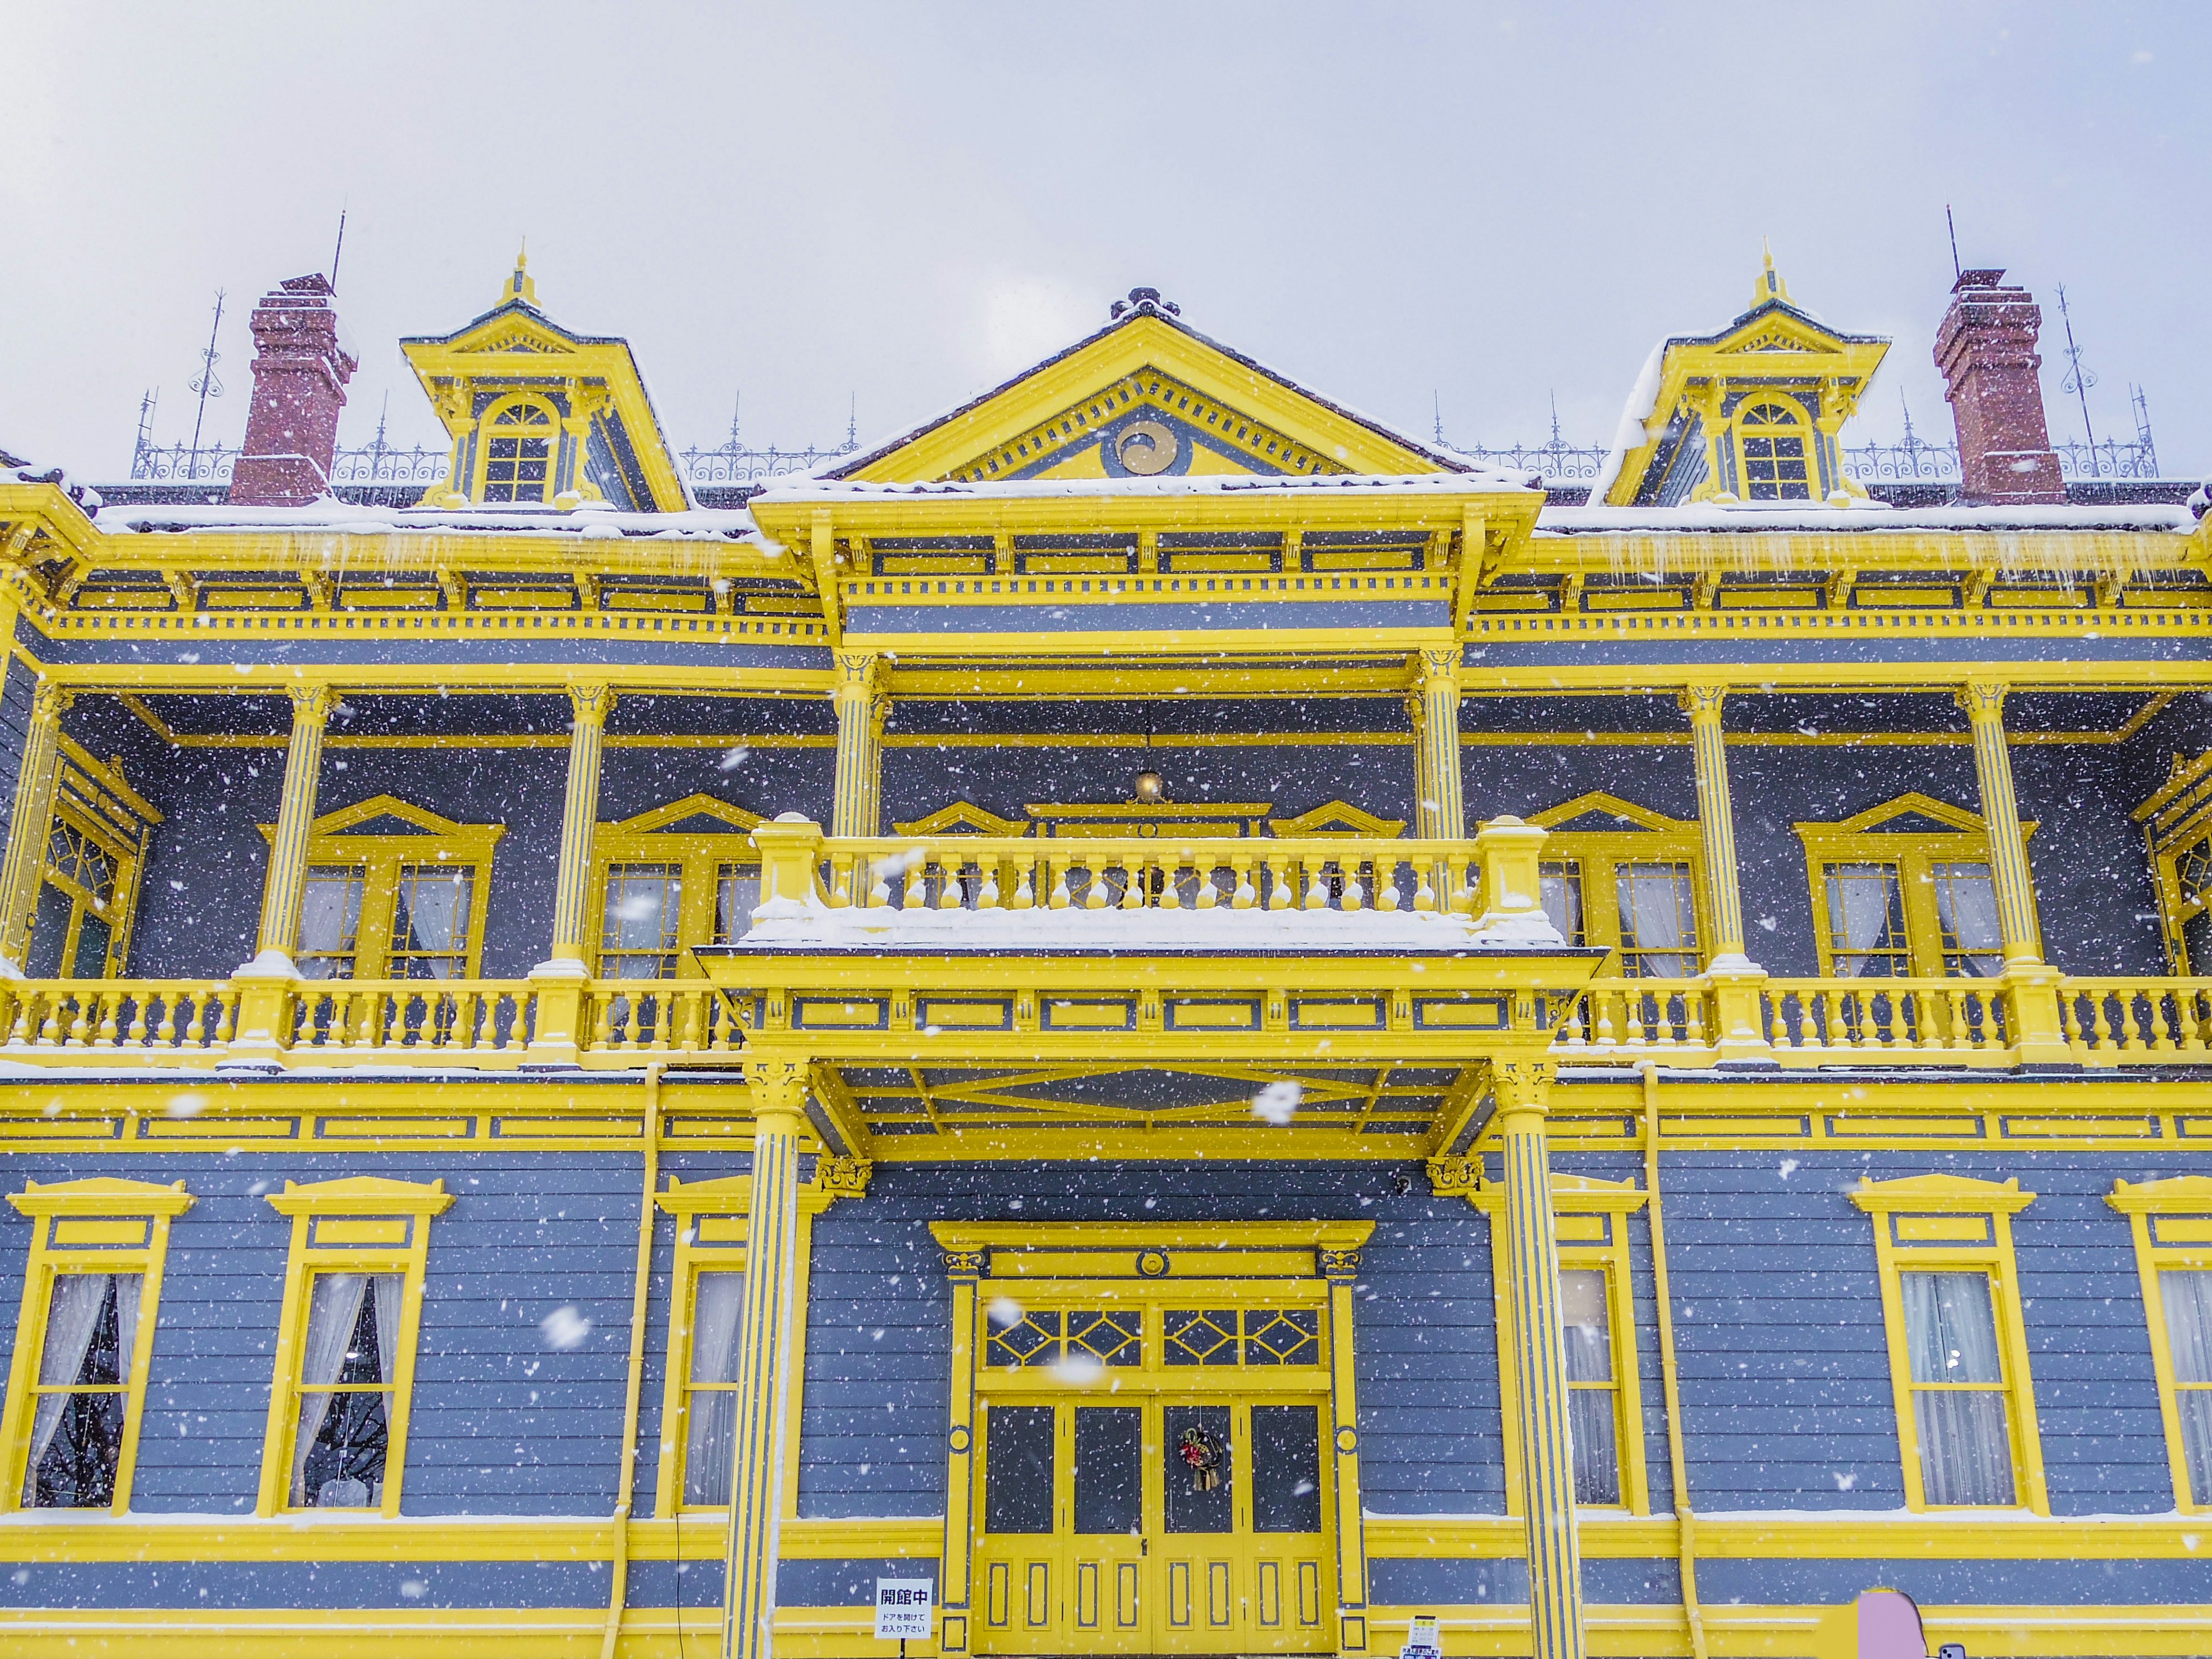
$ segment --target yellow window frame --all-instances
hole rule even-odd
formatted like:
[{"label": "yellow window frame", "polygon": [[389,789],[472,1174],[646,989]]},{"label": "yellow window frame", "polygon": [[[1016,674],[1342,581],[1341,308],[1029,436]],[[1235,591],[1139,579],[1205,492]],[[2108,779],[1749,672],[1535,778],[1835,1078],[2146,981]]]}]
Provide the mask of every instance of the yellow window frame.
[{"label": "yellow window frame", "polygon": [[[41,852],[41,886],[52,885],[70,899],[71,909],[59,959],[62,977],[72,977],[78,945],[87,911],[98,912],[109,927],[109,939],[100,978],[115,978],[125,974],[143,866],[152,827],[163,821],[162,815],[125,782],[118,763],[103,765],[64,734],[59,740],[60,755],[52,823]],[[100,911],[96,896],[52,861],[52,829],[62,824],[105,854],[113,867],[112,896],[105,911]]]},{"label": "yellow window frame", "polygon": [[[534,500],[528,498],[489,504],[500,506],[550,504],[556,495],[565,424],[558,410],[543,395],[527,392],[506,394],[488,404],[477,423],[477,440],[470,499],[480,504],[488,503],[491,445],[495,437],[541,440],[547,443],[547,471],[542,491]],[[533,410],[544,416],[544,424],[516,424],[503,430],[496,423],[507,411],[525,408]]]},{"label": "yellow window frame", "polygon": [[[693,977],[703,973],[688,953],[699,946],[714,943],[720,878],[731,866],[757,872],[761,860],[750,835],[764,819],[759,815],[706,793],[696,793],[623,820],[599,823],[593,837],[592,877],[592,908],[587,922],[595,973],[603,955],[605,897],[612,868],[638,865],[677,866],[681,884],[675,955],[678,976]],[[704,820],[728,826],[726,830],[704,830],[686,827]]]},{"label": "yellow window frame", "polygon": [[353,1177],[303,1185],[290,1181],[266,1201],[293,1222],[256,1513],[262,1517],[306,1510],[288,1501],[302,1363],[313,1277],[335,1272],[403,1276],[403,1303],[396,1354],[386,1357],[393,1370],[380,1513],[388,1518],[399,1513],[430,1220],[452,1206],[442,1179],[418,1184],[380,1177]]},{"label": "yellow window frame", "polygon": [[[1735,493],[1739,501],[1752,501],[1746,440],[1756,436],[1798,437],[1803,443],[1807,494],[1803,498],[1779,495],[1771,499],[1779,501],[1802,500],[1809,505],[1824,500],[1820,488],[1820,434],[1809,410],[1798,398],[1778,391],[1760,388],[1747,393],[1729,416],[1729,430],[1735,465]],[[1796,417],[1796,425],[1751,425],[1745,418],[1751,410],[1768,405],[1780,406]]]},{"label": "yellow window frame", "polygon": [[[1592,1270],[1604,1273],[1612,1346],[1616,1444],[1620,1455],[1621,1502],[1619,1506],[1577,1504],[1577,1508],[1647,1516],[1651,1512],[1637,1341],[1628,1218],[1646,1205],[1650,1194],[1630,1180],[1618,1182],[1554,1173],[1550,1182],[1559,1266],[1562,1271]],[[1510,1254],[1504,1219],[1504,1189],[1486,1180],[1466,1195],[1490,1223],[1502,1425],[1508,1446],[1519,1433],[1520,1394],[1510,1282]],[[1512,1516],[1526,1513],[1519,1460],[1509,1455],[1505,1465],[1507,1513]]]},{"label": "yellow window frame", "polygon": [[[471,908],[462,971],[458,978],[479,977],[495,852],[505,825],[460,823],[386,793],[314,819],[304,861],[307,868],[349,867],[362,872],[362,898],[354,956],[354,979],[376,981],[390,977],[401,871],[415,866],[466,869],[471,875]],[[355,833],[358,827],[387,819],[416,826],[413,833]],[[257,826],[273,848],[276,825],[266,823]]]},{"label": "yellow window frame", "polygon": [[[1802,822],[1792,826],[1804,848],[1820,975],[1834,977],[1837,950],[1827,903],[1826,875],[1831,866],[1868,864],[1896,866],[1911,978],[1947,978],[1942,923],[1935,890],[1934,866],[1940,864],[1975,864],[1995,869],[1985,821],[1978,815],[1913,791],[1839,822]],[[1887,830],[1881,825],[1905,817],[1915,817],[1952,826],[1943,831]],[[2022,821],[2023,858],[2037,823]],[[2037,949],[2040,951],[2039,916]]]},{"label": "yellow window frame", "polygon": [[2016,1176],[2001,1183],[1952,1175],[1935,1174],[1879,1182],[1863,1179],[1850,1196],[1873,1222],[1907,1508],[1915,1512],[1972,1512],[1985,1506],[1936,1506],[1926,1501],[1901,1277],[1905,1272],[1983,1272],[1990,1276],[2012,1454],[2015,1506],[2045,1517],[2051,1514],[2009,1219],[2037,1196],[2021,1189]]},{"label": "yellow window frame", "polygon": [[2179,1386],[2174,1375],[2160,1272],[2173,1270],[2212,1272],[2212,1176],[2190,1176],[2140,1183],[2118,1179],[2106,1201],[2130,1221],[2148,1328],[2177,1510],[2188,1514],[2212,1514],[2212,1492],[2193,1492],[2188,1476],[2179,1404]]},{"label": "yellow window frame", "polygon": [[[728,1505],[696,1505],[681,1501],[688,1488],[689,1401],[698,1276],[704,1272],[746,1270],[752,1177],[746,1176],[687,1182],[673,1177],[654,1200],[658,1207],[675,1218],[677,1234],[671,1289],[668,1350],[661,1412],[661,1437],[653,1509],[655,1516],[726,1514]],[[798,1427],[802,1409],[811,1231],[814,1218],[840,1194],[823,1186],[818,1173],[815,1182],[801,1188],[794,1260],[793,1320],[784,1380],[781,1436],[787,1449],[781,1474],[781,1515],[786,1521],[798,1517]]]},{"label": "yellow window frame", "polygon": [[47,1184],[28,1182],[22,1192],[8,1194],[9,1203],[34,1224],[3,1407],[0,1407],[0,1515],[21,1510],[37,1389],[55,1279],[68,1273],[137,1273],[142,1276],[138,1315],[124,1389],[125,1410],[110,1512],[119,1516],[129,1509],[171,1223],[195,1202],[180,1179],[170,1186],[111,1177]]},{"label": "yellow window frame", "polygon": [[2167,782],[2132,813],[2144,826],[2145,840],[2153,870],[2162,930],[2172,973],[2183,976],[2202,974],[2212,963],[2193,963],[2186,938],[2186,925],[2212,908],[2212,750],[2189,760],[2177,754]]},{"label": "yellow window frame", "polygon": [[[1618,871],[1626,865],[1680,865],[1689,868],[1697,938],[1690,951],[1701,966],[1710,959],[1712,920],[1711,899],[1698,823],[1674,819],[1604,792],[1593,792],[1531,816],[1527,822],[1550,831],[1541,850],[1540,862],[1547,871],[1559,864],[1577,866],[1580,878],[1583,942],[1609,953],[1596,972],[1600,978],[1623,974],[1623,940],[1619,912]],[[1622,827],[1611,830],[1560,829],[1594,816],[1614,817]]]}]

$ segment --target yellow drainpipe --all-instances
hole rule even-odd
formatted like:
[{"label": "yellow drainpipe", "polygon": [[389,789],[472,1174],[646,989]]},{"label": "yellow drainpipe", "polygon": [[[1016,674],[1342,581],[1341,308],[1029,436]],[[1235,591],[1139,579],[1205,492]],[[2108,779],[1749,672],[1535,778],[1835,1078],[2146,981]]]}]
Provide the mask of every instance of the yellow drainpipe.
[{"label": "yellow drainpipe", "polygon": [[1693,1659],[1708,1659],[1707,1642],[1696,1584],[1695,1522],[1686,1473],[1660,1188],[1659,1152],[1660,1145],[1659,1092],[1656,1067],[1648,1062],[1641,1066],[1644,1105],[1645,1171],[1668,1449],[1679,1545],[1678,1555],[1682,1601]]},{"label": "yellow drainpipe", "polygon": [[615,1659],[626,1604],[629,1561],[629,1531],[632,1513],[656,1199],[659,1087],[664,1065],[647,1066],[643,1080],[644,1139],[643,1195],[635,1278],[623,1433],[617,1500],[613,1516],[614,1534],[609,1607],[603,1635],[601,1659]]}]

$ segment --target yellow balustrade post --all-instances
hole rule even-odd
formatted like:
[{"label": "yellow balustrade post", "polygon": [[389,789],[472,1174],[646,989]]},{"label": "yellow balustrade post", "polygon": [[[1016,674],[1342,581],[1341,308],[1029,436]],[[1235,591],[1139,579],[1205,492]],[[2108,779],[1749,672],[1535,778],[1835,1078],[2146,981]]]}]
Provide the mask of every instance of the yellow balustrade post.
[{"label": "yellow balustrade post", "polygon": [[240,998],[231,1054],[271,1060],[289,1042],[292,988],[299,972],[292,957],[297,945],[309,841],[315,812],[322,750],[329,713],[337,696],[328,684],[290,688],[293,717],[276,824],[271,844],[255,958],[235,974]]},{"label": "yellow balustrade post", "polygon": [[1508,814],[1480,823],[1476,839],[1483,912],[1475,925],[1480,933],[1502,936],[1507,943],[1564,944],[1541,906],[1540,850],[1548,832]]},{"label": "yellow balustrade post", "polygon": [[1423,840],[1457,840],[1466,836],[1459,732],[1462,657],[1457,645],[1448,648],[1424,649],[1418,653],[1419,689],[1413,702],[1417,766],[1417,835]]},{"label": "yellow balustrade post", "polygon": [[56,790],[61,718],[72,702],[70,694],[43,680],[37,687],[22,748],[3,862],[0,861],[0,977],[21,977],[43,875]]},{"label": "yellow balustrade post", "polygon": [[1722,723],[1726,687],[1692,684],[1680,696],[1680,705],[1690,717],[1698,816],[1714,933],[1705,974],[1714,990],[1715,1012],[1713,1039],[1722,1064],[1763,1066],[1771,1061],[1771,1051],[1762,1028],[1760,994],[1767,975],[1747,957],[1729,782]]},{"label": "yellow balustrade post", "polygon": [[[825,845],[820,826],[793,813],[756,827],[750,839],[760,854],[762,876],[759,903],[754,914],[763,920],[789,919],[815,908],[819,902],[817,878]],[[919,865],[909,872],[910,891],[919,891],[922,872]]]},{"label": "yellow balustrade post", "polygon": [[597,822],[605,727],[617,694],[605,683],[584,683],[568,687],[573,715],[561,841],[556,871],[552,936],[548,959],[533,969],[535,1012],[528,1053],[531,1066],[573,1065],[578,1060],[582,1035],[584,989],[589,976],[586,950],[593,842]]},{"label": "yellow balustrade post", "polygon": [[785,1449],[783,1400],[796,1296],[800,1147],[808,1074],[805,1058],[779,1055],[750,1061],[746,1066],[755,1116],[746,1266],[738,1330],[728,1559],[721,1652],[725,1659],[771,1659]]},{"label": "yellow balustrade post", "polygon": [[2011,1018],[2010,1037],[2021,1064],[2071,1064],[2058,1016],[2057,972],[2040,956],[2033,887],[2021,824],[2002,710],[2008,687],[2001,681],[1969,681],[1956,696],[1970,720],[1980,801],[1990,849],[1990,868],[2005,963],[2002,980]]},{"label": "yellow balustrade post", "polygon": [[1548,1088],[1555,1069],[1548,1062],[1518,1059],[1492,1063],[1497,1131],[1504,1154],[1504,1204],[1520,1420],[1517,1426],[1529,1570],[1532,1659],[1582,1659],[1585,1650],[1565,1373],[1546,1121]]}]

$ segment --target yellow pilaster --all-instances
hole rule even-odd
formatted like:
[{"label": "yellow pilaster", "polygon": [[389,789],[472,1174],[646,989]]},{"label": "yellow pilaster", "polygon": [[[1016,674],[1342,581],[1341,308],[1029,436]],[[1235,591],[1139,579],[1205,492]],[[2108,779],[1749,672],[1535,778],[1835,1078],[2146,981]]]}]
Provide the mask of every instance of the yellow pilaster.
[{"label": "yellow pilaster", "polygon": [[0,972],[20,972],[28,945],[44,866],[55,794],[60,721],[71,700],[69,694],[49,683],[38,685],[23,744],[4,858],[0,863]]},{"label": "yellow pilaster", "polygon": [[836,765],[831,835],[837,837],[872,836],[879,833],[880,740],[882,714],[878,708],[879,657],[871,652],[836,652],[837,679],[833,695],[837,727]]},{"label": "yellow pilaster", "polygon": [[1353,1341],[1354,1293],[1361,1261],[1357,1249],[1324,1249],[1320,1254],[1320,1264],[1329,1287],[1331,1389],[1329,1456],[1333,1461],[1339,1588],[1338,1653],[1347,1656],[1367,1653],[1370,1646]]},{"label": "yellow pilaster", "polygon": [[809,1064],[803,1057],[778,1056],[750,1061],[746,1067],[755,1114],[747,1256],[738,1335],[731,1513],[722,1650],[725,1659],[769,1659],[772,1653],[784,1457],[782,1403],[796,1294],[800,1146]]},{"label": "yellow pilaster", "polygon": [[1415,702],[1417,776],[1417,834],[1424,840],[1461,839],[1465,834],[1458,716],[1461,691],[1462,653],[1456,645],[1449,648],[1425,649],[1417,653],[1419,681]]},{"label": "yellow pilaster", "polygon": [[615,702],[615,693],[605,684],[583,684],[568,688],[574,714],[556,883],[550,957],[555,961],[584,962],[592,840],[596,826],[605,725]]},{"label": "yellow pilaster", "polygon": [[335,694],[328,685],[291,687],[292,721],[277,820],[271,845],[256,956],[276,967],[280,957],[287,968],[296,946],[307,865],[307,850],[315,814],[323,743]]},{"label": "yellow pilaster", "polygon": [[1728,689],[1716,685],[1692,685],[1680,693],[1680,705],[1690,717],[1698,817],[1714,927],[1707,970],[1715,994],[1715,1039],[1723,1063],[1761,1063],[1771,1059],[1759,1001],[1766,975],[1747,957],[1731,795],[1721,714]]},{"label": "yellow pilaster", "polygon": [[2026,855],[2002,715],[2007,687],[2002,681],[1970,680],[1956,696],[1970,720],[1981,807],[1990,848],[1991,874],[2005,962],[2003,975],[2012,1044],[2022,1064],[2073,1064],[2060,1027],[2057,971],[2041,959],[2032,877]]},{"label": "yellow pilaster", "polygon": [[974,1475],[975,1395],[975,1342],[977,1333],[978,1286],[985,1259],[982,1251],[948,1251],[944,1257],[952,1295],[952,1341],[945,1522],[941,1563],[939,1653],[948,1656],[969,1651]]},{"label": "yellow pilaster", "polygon": [[1546,1096],[1555,1068],[1549,1062],[1512,1059],[1492,1066],[1498,1125],[1504,1156],[1504,1198],[1519,1403],[1519,1446],[1529,1569],[1532,1659],[1582,1659],[1585,1651],[1568,1413],[1569,1403],[1559,1302],[1558,1261],[1548,1171]]}]

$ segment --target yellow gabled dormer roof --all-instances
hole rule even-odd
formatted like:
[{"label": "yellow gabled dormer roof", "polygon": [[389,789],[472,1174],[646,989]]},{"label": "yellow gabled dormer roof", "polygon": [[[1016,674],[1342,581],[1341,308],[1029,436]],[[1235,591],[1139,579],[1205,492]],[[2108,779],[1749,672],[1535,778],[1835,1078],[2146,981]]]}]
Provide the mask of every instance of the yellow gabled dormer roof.
[{"label": "yellow gabled dormer roof", "polygon": [[628,343],[619,337],[580,336],[556,323],[540,309],[525,254],[520,254],[497,304],[452,335],[402,338],[400,344],[449,437],[457,441],[475,428],[489,402],[518,392],[538,392],[568,407],[569,416],[589,420],[587,477],[605,501],[641,511],[680,512],[690,505],[678,469]]},{"label": "yellow gabled dormer roof", "polygon": [[1328,473],[1395,475],[1469,471],[1472,464],[1346,410],[1192,328],[1157,290],[1139,288],[1115,304],[1105,327],[969,402],[830,471],[833,478],[872,483],[990,482],[1221,474],[1303,477]]},{"label": "yellow gabled dormer roof", "polygon": [[[1592,494],[1592,505],[1648,506],[1702,499],[1712,492],[1713,480],[1702,477],[1707,432],[1724,423],[1736,405],[1762,389],[1786,393],[1828,432],[1851,413],[1889,349],[1888,338],[1836,331],[1795,301],[1769,251],[1764,252],[1750,307],[1717,333],[1698,337],[1670,337],[1655,350],[1629,399],[1613,447]],[[1815,490],[1815,506],[1834,492]]]}]

